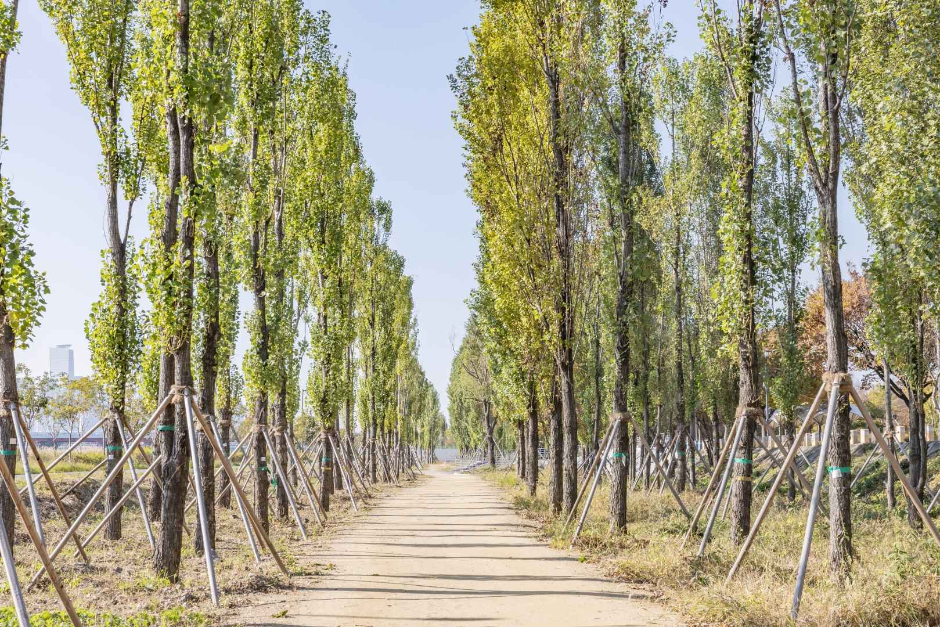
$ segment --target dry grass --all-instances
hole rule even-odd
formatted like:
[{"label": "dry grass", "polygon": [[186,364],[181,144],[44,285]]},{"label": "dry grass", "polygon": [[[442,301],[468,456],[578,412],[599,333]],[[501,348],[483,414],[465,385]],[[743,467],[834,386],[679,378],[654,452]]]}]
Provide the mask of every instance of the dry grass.
[{"label": "dry grass", "polygon": [[[289,588],[290,584],[262,548],[262,565],[255,564],[237,508],[217,510],[217,551],[216,574],[221,596],[221,608],[213,608],[209,594],[204,558],[194,552],[192,535],[184,535],[179,583],[173,583],[155,575],[151,565],[152,552],[144,529],[136,496],[127,501],[123,515],[123,539],[116,542],[106,540],[101,532],[86,550],[91,564],[86,566],[76,554],[74,543],[69,543],[55,561],[56,568],[87,627],[198,627],[218,624],[229,608],[243,606],[257,592]],[[44,578],[25,598],[33,626],[62,627],[70,624],[48,579]],[[294,551],[302,539],[292,519],[276,521],[272,502],[271,537],[291,575],[317,575],[318,567],[299,564]],[[300,509],[310,541],[316,546],[352,515],[346,494],[335,493],[331,500],[330,521],[325,530],[318,527],[308,504]],[[18,520],[15,541],[16,566],[21,584],[25,586],[39,566],[39,559],[22,524]],[[67,529],[44,484],[39,489],[44,530],[50,551]],[[98,479],[92,479],[64,501],[73,520],[100,484]],[[85,538],[105,514],[101,503],[81,526],[80,534]],[[17,624],[11,607],[0,607],[0,626]],[[190,531],[197,534],[195,505],[186,515]],[[57,488],[62,490],[75,480],[71,477],[55,477]],[[0,596],[9,604],[8,588],[5,579],[0,578]],[[129,484],[130,477],[125,471],[125,489]]]},{"label": "dry grass", "polygon": [[[719,518],[703,558],[696,557],[701,534],[680,548],[688,524],[669,492],[648,494],[641,489],[628,496],[628,528],[625,534],[610,534],[607,521],[609,492],[606,485],[599,488],[577,546],[583,559],[597,563],[611,577],[634,584],[650,585],[661,591],[663,601],[692,624],[727,625],[792,625],[789,614],[806,517],[805,504],[800,498],[788,505],[783,489],[739,572],[727,588],[723,583],[737,552],[729,539],[729,523]],[[858,482],[853,499],[853,526],[856,555],[850,579],[842,585],[831,583],[828,574],[828,523],[818,518],[798,625],[888,625],[907,626],[940,624],[940,552],[926,532],[915,532],[908,526],[899,483],[899,508],[888,513],[883,488],[884,462],[875,471]],[[558,548],[567,548],[574,526],[562,531],[563,520],[549,514],[542,476],[536,498],[531,499],[512,471],[485,471],[481,473],[505,489],[514,505],[538,523],[544,537]],[[693,513],[700,500],[698,493],[688,491],[682,498]],[[755,499],[754,516],[766,495],[766,483]],[[936,476],[938,461],[933,459],[929,476]]]}]

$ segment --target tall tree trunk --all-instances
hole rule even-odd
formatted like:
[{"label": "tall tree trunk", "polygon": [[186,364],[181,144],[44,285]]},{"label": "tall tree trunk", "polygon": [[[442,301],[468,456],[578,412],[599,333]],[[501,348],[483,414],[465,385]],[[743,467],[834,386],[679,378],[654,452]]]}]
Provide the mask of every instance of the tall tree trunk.
[{"label": "tall tree trunk", "polygon": [[753,215],[755,95],[759,58],[759,44],[762,26],[762,4],[747,3],[742,10],[756,13],[756,19],[745,22],[743,38],[746,43],[746,67],[738,86],[742,98],[741,145],[738,172],[743,228],[743,240],[740,247],[742,275],[738,278],[743,299],[741,335],[738,340],[739,376],[738,414],[744,416],[745,423],[739,450],[730,452],[735,458],[732,491],[732,542],[741,544],[749,533],[751,520],[753,449],[757,418],[763,412],[758,370],[758,359],[755,306],[757,284],[756,267],[753,251],[754,226]]},{"label": "tall tree trunk", "polygon": [[[886,434],[891,436],[888,442],[892,455],[896,455],[895,441],[894,439],[895,431],[892,407],[892,395],[890,382],[891,376],[891,371],[887,359],[884,359],[883,363],[885,382],[885,406]],[[888,463],[886,483],[886,491],[887,503],[889,511],[893,511],[896,506],[895,481],[895,476],[892,467]]]},{"label": "tall tree trunk", "polygon": [[531,379],[529,385],[528,422],[528,427],[527,431],[529,454],[527,459],[528,465],[526,478],[530,497],[535,497],[537,488],[539,468],[538,414],[539,412],[537,391],[534,379]]},{"label": "tall tree trunk", "polygon": [[[165,255],[167,263],[178,238],[177,230],[179,207],[179,199],[178,190],[181,178],[180,153],[181,140],[179,122],[176,108],[172,107],[167,112],[165,121],[167,130],[168,148],[168,164],[167,187],[169,191],[164,206],[164,220],[161,236],[161,254]],[[159,419],[158,433],[154,443],[154,457],[160,457],[153,474],[163,477],[163,469],[169,453],[174,449],[174,427],[176,420],[176,405],[170,402]],[[175,358],[172,352],[166,351],[161,354],[158,399],[161,401],[169,395],[175,380]],[[148,513],[151,520],[160,521],[162,516],[163,491],[160,484],[153,479],[148,498]],[[168,283],[163,289],[174,289],[169,283],[172,279],[167,279]]]},{"label": "tall tree trunk", "polygon": [[492,415],[492,409],[490,400],[484,400],[484,423],[486,436],[487,456],[488,463],[491,468],[495,468],[495,442],[493,432],[495,425],[495,421]]},{"label": "tall tree trunk", "polygon": [[[631,371],[630,328],[632,321],[631,312],[634,286],[633,261],[635,230],[632,200],[634,133],[637,121],[634,117],[630,97],[622,90],[619,105],[620,120],[617,130],[618,154],[618,185],[620,250],[616,251],[618,288],[615,316],[615,363],[616,373],[613,406],[614,412],[623,413],[629,411],[627,405]],[[620,426],[611,448],[613,459],[610,498],[610,528],[612,532],[624,530],[626,523],[627,466],[623,463],[629,454],[629,432],[625,420]],[[628,56],[625,38],[621,37],[618,46],[618,74],[621,82],[626,80]]]},{"label": "tall tree trunk", "polygon": [[[108,188],[107,209],[108,234],[111,266],[110,270],[117,287],[116,302],[107,304],[116,308],[115,317],[123,325],[128,313],[125,306],[127,298],[126,253],[125,243],[121,235],[118,213],[118,169],[115,156],[109,159],[108,170],[109,184]],[[126,385],[128,374],[124,363],[117,363],[112,365],[119,369],[118,377],[109,393],[109,412],[111,417],[105,425],[104,436],[106,447],[106,474],[110,474],[115,468],[122,455],[123,448],[121,434],[125,408]],[[119,469],[106,493],[105,504],[108,512],[115,508],[123,495],[123,470]],[[119,508],[106,524],[104,532],[106,539],[119,541],[122,537],[122,516],[123,508]],[[122,345],[115,351],[121,355],[125,355],[127,347]],[[116,114],[112,108],[112,123],[116,125]]]},{"label": "tall tree trunk", "polygon": [[[286,375],[282,375],[278,392],[277,400],[273,407],[273,419],[274,425],[272,443],[275,450],[271,451],[271,455],[277,456],[277,461],[282,469],[287,468],[288,457],[286,436],[288,427],[287,412],[287,384]],[[283,485],[279,477],[275,473],[273,481],[276,485],[275,498],[277,517],[281,520],[286,520],[289,515],[289,503],[286,490],[287,486]]]},{"label": "tall tree trunk", "polygon": [[[19,402],[16,379],[16,367],[14,351],[16,338],[9,320],[9,313],[5,304],[5,295],[0,293],[0,399],[7,402],[0,403],[0,441],[8,444],[9,449],[13,454],[2,456],[13,477],[16,473],[17,457],[13,416],[7,404]],[[0,493],[0,511],[10,544],[12,550],[14,544],[15,518],[15,505],[8,491],[4,488]],[[7,63],[10,51],[4,51],[0,56],[0,133],[2,128]],[[18,0],[12,0],[10,18],[15,25],[18,11]]]},{"label": "tall tree trunk", "polygon": [[519,479],[524,480],[526,472],[526,455],[525,420],[520,420],[516,422],[517,430],[517,472]]},{"label": "tall tree trunk", "polygon": [[[219,428],[221,439],[221,447],[227,458],[231,453],[231,431],[233,411],[229,399],[226,399],[220,411]],[[221,495],[219,499],[219,506],[226,509],[231,507],[231,489],[225,490],[229,485],[228,475],[224,472],[220,474],[220,479],[218,488]]]},{"label": "tall tree trunk", "polygon": [[686,484],[687,466],[686,461],[688,433],[686,418],[685,385],[683,362],[684,323],[682,276],[683,255],[682,246],[682,229],[680,208],[678,202],[676,208],[674,237],[675,255],[673,270],[674,286],[676,303],[675,314],[676,329],[675,356],[676,391],[677,433],[678,440],[676,448],[677,466],[677,491],[682,492],[686,490]]},{"label": "tall tree trunk", "polygon": [[[188,442],[189,434],[183,405],[178,403],[173,440],[168,441],[171,448],[162,448],[164,456],[163,473],[164,492],[161,513],[161,532],[154,558],[155,570],[174,582],[178,580],[179,567],[181,558],[182,534],[190,457]],[[173,339],[175,368],[174,381],[178,389],[192,388],[191,353],[191,335],[193,304],[194,256],[195,233],[194,206],[181,219],[178,263],[182,273],[182,285],[178,294],[175,318],[179,326],[178,336]],[[194,203],[196,185],[194,154],[195,130],[186,108],[179,119],[180,143],[180,164],[182,197],[187,205]],[[189,38],[189,0],[180,0],[179,8],[178,52],[183,75],[188,74]],[[163,445],[169,444],[165,439]]]},{"label": "tall tree trunk", "polygon": [[328,512],[330,507],[330,496],[332,492],[333,482],[333,460],[335,456],[330,438],[328,437],[330,432],[325,428],[320,435],[323,441],[323,446],[321,458],[322,478],[320,493],[320,502],[324,510]]},{"label": "tall tree trunk", "polygon": [[[208,232],[203,232],[204,285],[206,293],[203,329],[201,365],[201,378],[199,396],[199,407],[211,423],[216,421],[216,393],[218,344],[221,338],[219,291],[220,287],[220,274],[218,252],[218,243],[213,240]],[[197,429],[197,441],[198,463],[202,481],[203,498],[206,506],[207,522],[209,533],[210,548],[215,550],[216,532],[215,499],[216,494],[214,452],[206,433]],[[194,547],[197,554],[201,555],[203,551],[203,542],[201,533],[193,533]]]},{"label": "tall tree trunk", "polygon": [[[4,454],[3,459],[11,473],[15,476],[17,461],[16,436],[13,423],[13,415],[9,408],[9,403],[19,403],[16,381],[16,367],[14,354],[15,338],[4,303],[0,299],[0,397],[4,402],[0,403],[0,439],[13,454]],[[12,549],[14,544],[15,516],[15,504],[6,488],[0,490],[0,511],[10,544]]]},{"label": "tall tree trunk", "polygon": [[[555,304],[558,318],[558,345],[556,351],[556,366],[561,408],[561,428],[563,444],[562,510],[568,512],[573,508],[577,493],[577,476],[578,428],[574,393],[572,344],[574,311],[571,272],[572,256],[570,200],[568,191],[569,163],[569,149],[563,122],[563,99],[560,72],[553,59],[549,57],[545,63],[545,73],[548,85],[551,128],[551,146],[553,161],[553,197],[555,216],[555,249],[560,268],[560,285]],[[563,25],[561,16],[557,11],[553,19],[553,28],[560,32]]]},{"label": "tall tree trunk", "polygon": [[549,495],[550,511],[554,514],[561,512],[562,500],[562,445],[561,422],[561,402],[557,379],[552,380],[551,395],[551,405],[549,409]]}]

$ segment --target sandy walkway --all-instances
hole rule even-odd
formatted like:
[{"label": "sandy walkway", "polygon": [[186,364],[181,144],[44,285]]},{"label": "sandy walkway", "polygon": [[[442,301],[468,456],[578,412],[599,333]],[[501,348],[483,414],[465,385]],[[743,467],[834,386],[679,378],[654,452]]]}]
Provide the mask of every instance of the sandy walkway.
[{"label": "sandy walkway", "polygon": [[[426,479],[414,487],[403,489],[377,503],[373,509],[332,541],[328,549],[310,550],[309,561],[336,566],[318,580],[296,579],[297,591],[259,597],[255,606],[244,608],[235,625],[337,626],[468,625],[480,626],[501,625],[576,626],[675,625],[675,619],[641,593],[603,579],[595,568],[533,539],[520,519],[489,484],[477,477],[430,470]],[[286,611],[286,616],[272,617]]]}]

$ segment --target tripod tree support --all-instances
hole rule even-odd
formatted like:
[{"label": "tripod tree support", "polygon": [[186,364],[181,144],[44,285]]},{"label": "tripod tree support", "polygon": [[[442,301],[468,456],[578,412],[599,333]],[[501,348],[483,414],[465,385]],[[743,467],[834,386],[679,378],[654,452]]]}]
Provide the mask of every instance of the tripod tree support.
[{"label": "tripod tree support", "polygon": [[767,514],[779,487],[785,477],[786,472],[793,462],[802,440],[808,431],[825,392],[825,386],[821,386],[799,430],[796,435],[783,464],[784,470],[777,475],[751,529],[740,550],[738,555],[727,576],[725,584],[729,583],[738,569],[755,538],[764,519]]},{"label": "tripod tree support", "polygon": [[[683,512],[687,517],[691,518],[691,515],[682,500],[680,496],[666,474],[663,470],[658,459],[653,454],[652,458],[659,472],[663,479],[667,484],[675,499]],[[635,433],[640,437],[644,446],[651,450],[650,445],[646,438],[644,433],[638,427],[632,416],[628,413],[622,412],[618,412],[613,415],[617,419],[625,417],[633,428]]]},{"label": "tripod tree support", "polygon": [[[701,516],[709,501],[716,482],[721,474],[721,470],[733,440],[732,437],[727,437],[719,457],[714,468],[702,499],[691,521],[680,548],[685,546],[694,531]],[[737,425],[741,419],[739,415],[728,434],[730,436],[731,431],[737,432]]]},{"label": "tripod tree support", "polygon": [[[30,520],[25,506],[15,485],[14,477],[5,463],[0,463],[0,473],[26,529],[34,545],[52,584],[67,614],[75,627],[82,627],[82,623],[53,566],[49,555],[35,527]],[[14,567],[11,550],[10,561],[4,555],[4,562],[9,564],[10,569]],[[63,539],[63,543],[69,539],[69,534]],[[4,529],[3,537],[7,537]]]},{"label": "tripod tree support", "polygon": [[[237,497],[242,503],[247,503],[247,499],[238,483],[234,472],[219,443],[214,436],[205,418],[197,406],[193,405],[195,416],[201,425],[226,472]],[[290,574],[280,557],[270,538],[263,528],[260,522],[252,508],[244,508],[254,527],[255,531],[268,549],[282,573],[290,579]]]},{"label": "tripod tree support", "polygon": [[[618,419],[613,425],[612,430],[608,431],[609,436],[606,441],[602,456],[598,456],[599,462],[596,466],[594,478],[590,492],[586,501],[578,524],[572,536],[570,543],[569,548],[573,546],[577,539],[583,527],[598,484],[603,473],[603,469],[607,462],[607,456],[612,444],[617,436],[619,430],[623,425],[622,419]],[[573,512],[577,506],[577,501],[571,511]]]}]

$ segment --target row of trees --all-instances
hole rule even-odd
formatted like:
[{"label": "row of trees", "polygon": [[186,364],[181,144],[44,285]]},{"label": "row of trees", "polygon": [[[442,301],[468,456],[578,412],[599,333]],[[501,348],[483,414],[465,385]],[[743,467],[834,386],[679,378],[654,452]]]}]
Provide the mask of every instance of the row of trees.
[{"label": "row of trees", "polygon": [[[174,391],[192,387],[202,411],[216,421],[227,447],[236,408],[243,398],[250,423],[271,432],[275,450],[269,452],[259,428],[254,431],[256,509],[264,527],[269,526],[268,489],[273,484],[277,517],[288,516],[285,487],[272,481],[265,457],[273,454],[287,467],[286,437],[313,435],[315,430],[355,432],[354,415],[367,442],[394,434],[405,442],[431,444],[443,430],[438,399],[417,361],[417,324],[403,258],[388,245],[392,207],[373,195],[374,175],[364,160],[355,127],[355,101],[342,60],[332,51],[327,13],[311,13],[297,0],[240,1],[134,0],[117,4],[100,0],[44,0],[40,4],[54,24],[71,67],[72,87],[91,116],[103,158],[97,173],[105,190],[105,247],[102,252],[101,292],[85,325],[96,379],[108,398],[107,445],[117,451],[132,404],[139,400],[149,411]],[[175,581],[178,576],[189,463],[202,466],[211,540],[215,538],[213,453],[205,434],[188,434],[182,404],[169,404],[159,420],[154,452],[162,454],[161,483],[150,486],[148,510],[161,524],[154,569]],[[17,401],[12,348],[26,344],[41,314],[46,287],[26,238],[26,208],[12,197],[3,178],[3,254],[0,291],[0,375],[3,400]],[[17,41],[16,2],[4,6],[3,65]],[[150,235],[138,245],[130,235],[132,219],[146,205]],[[235,363],[235,342],[242,323],[251,341],[241,368]],[[13,534],[13,504],[4,493],[0,501],[8,531]],[[108,508],[119,500],[125,487],[119,475],[107,493]],[[10,441],[12,420],[5,405],[0,412],[0,432]],[[112,518],[106,537],[121,538],[121,516]],[[239,312],[239,295],[245,290],[253,297],[250,311]],[[198,437],[199,460],[190,460],[188,437]],[[334,482],[325,477],[321,498],[327,508]]]},{"label": "row of trees", "polygon": [[[745,416],[732,491],[732,538],[741,543],[750,529],[753,434],[769,403],[792,438],[799,405],[815,395],[823,374],[857,370],[878,378],[910,409],[913,484],[924,488],[926,402],[934,398],[940,360],[937,326],[940,315],[940,197],[937,193],[937,93],[927,85],[938,64],[931,48],[938,39],[936,2],[899,3],[892,0],[738,2],[730,14],[708,0],[698,4],[704,51],[681,62],[665,54],[673,34],[658,5],[635,0],[486,1],[470,50],[450,80],[459,105],[453,119],[464,140],[469,192],[479,211],[477,287],[470,298],[471,318],[452,367],[450,399],[453,432],[461,448],[492,440],[496,418],[513,425],[529,489],[536,494],[538,442],[547,442],[549,501],[554,512],[570,512],[577,487],[577,449],[596,450],[610,411],[639,416],[648,439],[659,433],[676,434],[678,489],[686,489],[687,464],[696,462],[690,438],[705,441],[708,457],[716,457],[719,431],[739,416]],[[851,197],[876,249],[861,274],[849,276],[850,300],[868,294],[868,301],[847,308],[839,259],[838,189],[844,164]],[[848,473],[830,475],[830,567],[835,576],[846,574],[853,551]],[[842,397],[827,465],[850,467],[849,402]],[[615,465],[610,506],[612,531],[626,527],[625,464]],[[614,459],[632,456],[636,436],[623,427],[612,447]],[[801,279],[808,261],[819,270],[820,286],[811,291]]]}]

